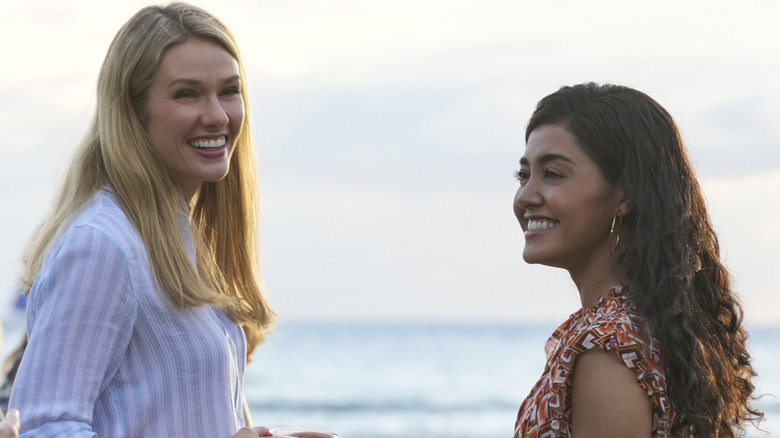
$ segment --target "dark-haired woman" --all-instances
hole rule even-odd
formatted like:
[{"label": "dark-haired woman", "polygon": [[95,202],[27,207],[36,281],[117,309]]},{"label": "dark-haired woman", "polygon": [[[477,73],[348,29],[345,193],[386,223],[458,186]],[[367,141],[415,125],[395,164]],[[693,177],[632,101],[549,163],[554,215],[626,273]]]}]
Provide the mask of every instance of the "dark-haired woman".
[{"label": "dark-haired woman", "polygon": [[645,94],[627,87],[589,83],[563,88],[539,101],[526,129],[526,150],[516,175],[520,185],[514,198],[514,211],[525,234],[524,261],[567,269],[579,292],[582,306],[552,334],[545,347],[547,359],[546,369],[519,410],[514,437],[732,437],[763,415],[752,407],[754,370],[747,349],[741,307],[730,286],[729,275],[719,259],[718,241],[710,223],[702,195],[672,117],[658,103]]}]

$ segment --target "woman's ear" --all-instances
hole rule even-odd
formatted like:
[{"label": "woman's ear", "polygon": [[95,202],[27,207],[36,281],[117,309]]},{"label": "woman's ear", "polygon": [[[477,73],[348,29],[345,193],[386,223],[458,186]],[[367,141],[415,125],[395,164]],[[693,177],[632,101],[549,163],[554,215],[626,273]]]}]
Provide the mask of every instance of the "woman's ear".
[{"label": "woman's ear", "polygon": [[621,216],[625,216],[629,214],[634,211],[635,206],[634,205],[633,200],[624,190],[620,190],[619,196],[620,202],[619,202],[617,211],[621,212]]},{"label": "woman's ear", "polygon": [[618,204],[618,210],[625,216],[634,211],[634,201],[631,200],[631,198],[628,198],[620,202],[620,204]]}]

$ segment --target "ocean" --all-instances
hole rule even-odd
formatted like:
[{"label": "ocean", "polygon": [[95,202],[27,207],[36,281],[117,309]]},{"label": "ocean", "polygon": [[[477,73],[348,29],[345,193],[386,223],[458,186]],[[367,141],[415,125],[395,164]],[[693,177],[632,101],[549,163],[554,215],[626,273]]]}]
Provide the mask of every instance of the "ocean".
[{"label": "ocean", "polygon": [[[417,324],[345,323],[329,322],[280,322],[263,345],[256,350],[253,362],[247,366],[245,388],[254,424],[272,427],[297,427],[338,433],[343,438],[512,438],[515,417],[520,404],[542,371],[544,363],[543,344],[557,325]],[[780,395],[780,352],[777,348],[780,328],[757,327],[751,330],[750,347],[759,376],[756,381],[759,393]],[[780,437],[780,403],[776,396],[765,396],[757,404],[767,415],[761,431],[750,428],[745,437]],[[6,321],[2,353],[6,353],[19,338],[19,322]]]},{"label": "ocean", "polygon": [[[254,361],[247,369],[246,389],[254,423],[272,427],[292,426],[339,433],[342,438],[399,438],[403,437],[466,438],[511,438],[518,407],[543,370],[544,362],[543,344],[557,325],[491,325],[299,323],[279,323],[274,334],[256,352]],[[751,329],[750,348],[759,377],[756,381],[759,393],[780,395],[780,352],[777,348],[780,328],[762,328]],[[759,400],[758,405],[767,415],[761,431],[750,428],[745,437],[780,437],[780,403],[777,397],[768,395]]]}]

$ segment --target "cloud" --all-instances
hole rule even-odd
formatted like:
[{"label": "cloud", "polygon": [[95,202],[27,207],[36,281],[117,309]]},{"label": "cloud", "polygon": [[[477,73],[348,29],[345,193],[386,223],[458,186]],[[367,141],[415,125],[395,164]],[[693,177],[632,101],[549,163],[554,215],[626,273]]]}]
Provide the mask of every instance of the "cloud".
[{"label": "cloud", "polygon": [[780,234],[777,230],[777,217],[780,217],[780,168],[769,172],[733,176],[729,178],[706,178],[701,182],[708,204],[714,228],[718,234],[724,263],[730,270],[733,278],[735,289],[745,301],[749,321],[777,324],[778,320],[775,309],[780,308],[780,272],[776,267],[777,258],[773,255],[780,244]]},{"label": "cloud", "polygon": [[777,115],[780,108],[775,101],[768,100],[756,91],[751,94],[729,94],[721,95],[718,101],[712,102],[700,111],[690,123],[688,145],[696,155],[696,162],[703,175],[712,175],[732,181],[738,177],[746,177],[752,174],[761,174],[780,169],[780,129],[777,124]]},{"label": "cloud", "polygon": [[[524,126],[537,100],[562,85],[587,81],[614,82],[637,87],[658,99],[679,121],[712,208],[725,253],[741,291],[753,305],[750,315],[757,321],[772,321],[773,284],[780,284],[770,260],[780,235],[771,219],[778,216],[776,174],[780,165],[776,116],[780,111],[780,57],[773,48],[779,2],[761,0],[736,8],[725,2],[662,3],[638,9],[620,1],[528,3],[507,0],[469,1],[294,1],[206,1],[202,5],[222,18],[236,34],[246,62],[252,94],[253,121],[262,172],[263,254],[269,293],[285,317],[497,319],[559,319],[577,307],[578,299],[565,271],[525,265],[519,257],[523,239],[509,206],[516,186],[511,175],[522,152]],[[11,284],[22,245],[43,215],[68,157],[90,120],[97,71],[114,33],[144,2],[84,2],[67,6],[67,20],[45,12],[61,10],[56,2],[39,0],[22,4],[0,18],[0,39],[26,42],[7,45],[7,68],[0,89],[0,128],[4,133],[0,164],[5,212],[0,233],[0,282]]]}]

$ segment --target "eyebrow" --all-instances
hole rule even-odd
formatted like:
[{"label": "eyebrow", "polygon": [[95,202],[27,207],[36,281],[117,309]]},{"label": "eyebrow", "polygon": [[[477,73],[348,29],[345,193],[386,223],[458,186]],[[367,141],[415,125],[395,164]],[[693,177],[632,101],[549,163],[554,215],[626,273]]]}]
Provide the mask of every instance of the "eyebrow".
[{"label": "eyebrow", "polygon": [[[182,84],[190,86],[196,86],[202,84],[202,81],[196,79],[184,78],[174,80],[166,87],[169,89],[179,84]],[[230,82],[240,81],[240,75],[235,75],[227,78],[223,81],[223,84],[232,83]]]},{"label": "eyebrow", "polygon": [[[568,163],[572,165],[576,166],[575,162],[569,158],[563,155],[555,153],[548,153],[539,157],[537,161],[541,164],[544,164],[548,162],[556,160],[560,160]],[[522,157],[520,160],[520,165],[529,165],[530,163],[526,157]]]}]

